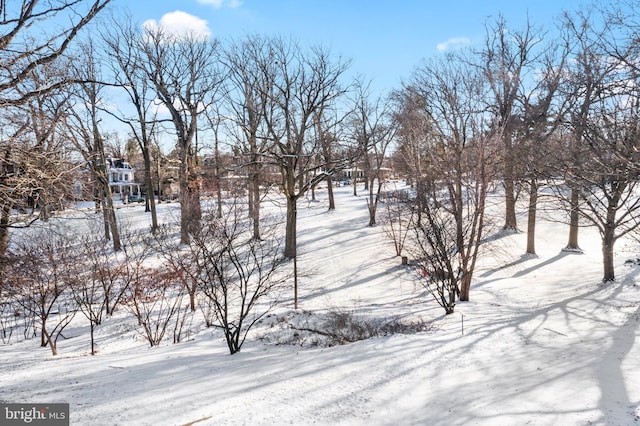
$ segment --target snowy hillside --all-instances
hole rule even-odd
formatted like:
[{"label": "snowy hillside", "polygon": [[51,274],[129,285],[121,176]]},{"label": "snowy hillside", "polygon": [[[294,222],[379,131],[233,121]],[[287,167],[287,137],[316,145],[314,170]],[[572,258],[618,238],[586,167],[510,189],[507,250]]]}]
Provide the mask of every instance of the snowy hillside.
[{"label": "snowy hillside", "polygon": [[[538,224],[537,257],[523,257],[526,234],[498,235],[488,245],[472,283],[470,302],[457,304],[455,313],[447,317],[416,279],[416,274],[397,257],[381,226],[369,228],[365,197],[353,197],[351,187],[336,188],[336,211],[327,212],[326,191],[318,190],[318,200],[299,203],[299,310],[295,313],[291,297],[252,331],[241,352],[230,357],[220,332],[202,327],[196,318],[191,325],[193,333],[186,342],[150,348],[136,329],[137,323],[123,311],[105,321],[96,331],[99,354],[90,356],[87,321],[78,315],[57,346],[61,354],[55,357],[35,339],[0,346],[0,402],[69,402],[72,425],[461,425],[640,425],[640,266],[625,261],[639,257],[637,242],[620,241],[616,247],[617,282],[603,285],[599,236],[591,229],[581,229],[580,242],[585,254],[563,253],[568,227],[542,218]],[[324,346],[318,335],[300,329],[315,329],[337,314],[348,318],[404,333],[381,333],[369,339],[336,346]],[[120,209],[121,219],[144,222],[142,205]],[[177,205],[162,204],[163,214],[170,215]]]}]

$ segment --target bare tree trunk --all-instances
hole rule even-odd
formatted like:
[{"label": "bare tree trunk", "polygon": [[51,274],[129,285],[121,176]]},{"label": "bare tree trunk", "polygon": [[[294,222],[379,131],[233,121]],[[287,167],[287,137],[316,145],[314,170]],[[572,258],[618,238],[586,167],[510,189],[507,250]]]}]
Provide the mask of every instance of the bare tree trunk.
[{"label": "bare tree trunk", "polygon": [[47,322],[45,313],[44,315],[43,313],[41,320],[41,347],[46,347],[47,343],[49,340],[49,336],[46,330],[46,322]]},{"label": "bare tree trunk", "polygon": [[329,204],[328,210],[335,210],[335,198],[334,198],[332,178],[331,176],[327,176],[327,187]]},{"label": "bare tree trunk", "polygon": [[607,242],[607,237],[603,241],[603,248],[602,246],[604,272],[603,281],[615,281],[614,261],[613,248],[613,242]]},{"label": "bare tree trunk", "polygon": [[252,188],[249,195],[252,200],[252,208],[251,215],[253,234],[254,239],[261,239],[260,226],[260,188],[259,173],[254,171],[252,181],[250,185]]},{"label": "bare tree trunk", "polygon": [[49,345],[52,352],[52,356],[54,356],[58,355],[57,346],[56,342],[54,341],[44,327],[43,326],[42,333],[44,338],[46,338],[46,342],[41,346],[46,346],[47,341]]},{"label": "bare tree trunk", "polygon": [[569,237],[567,247],[566,245],[566,250],[575,250],[579,251],[580,249],[578,241],[579,227],[579,192],[575,185],[571,185],[570,206],[571,210],[570,211]]},{"label": "bare tree trunk", "polygon": [[105,237],[107,240],[112,239],[114,251],[120,251],[122,248],[114,207],[113,199],[105,167],[106,160],[102,148],[102,152],[98,151],[98,157],[102,160],[98,162],[103,164],[103,166],[97,165],[94,169],[96,179],[100,187],[100,190],[103,194],[103,211],[105,227]]},{"label": "bare tree trunk", "polygon": [[102,211],[104,230],[104,237],[106,241],[111,241],[110,222],[109,216],[106,208],[104,200],[103,199],[100,203],[100,204]]},{"label": "bare tree trunk", "polygon": [[[214,179],[216,188],[217,208],[217,218],[222,218],[222,202],[221,173],[220,160],[221,162],[219,147],[219,141],[216,129],[215,138],[215,175]],[[251,193],[249,193],[249,207],[251,210]]]},{"label": "bare tree trunk", "polygon": [[113,239],[113,248],[116,252],[121,250],[122,246],[118,228],[116,216],[112,197],[110,189],[107,193],[106,202],[106,209],[108,217],[109,226],[111,230],[111,234]]},{"label": "bare tree trunk", "polygon": [[604,270],[603,281],[615,281],[614,258],[614,254],[613,249],[615,241],[615,228],[611,220],[610,225],[605,226],[602,241],[603,265]]},{"label": "bare tree trunk", "polygon": [[180,178],[180,194],[181,216],[181,244],[188,244],[190,240],[190,235],[199,225],[201,217],[201,210],[199,192],[196,181],[192,180],[185,176]]},{"label": "bare tree trunk", "polygon": [[9,242],[9,227],[10,219],[11,205],[9,202],[5,201],[0,212],[0,256],[3,256],[6,252]]},{"label": "bare tree trunk", "polygon": [[94,321],[90,321],[90,335],[91,351],[91,355],[95,355],[95,345],[94,332],[95,326]]},{"label": "bare tree trunk", "polygon": [[221,183],[219,178],[217,178],[216,190],[217,206],[217,216],[218,218],[222,218],[222,192]]},{"label": "bare tree trunk", "polygon": [[536,179],[532,178],[530,182],[529,204],[528,213],[527,238],[527,243],[526,254],[536,254],[535,247],[535,237],[536,217],[537,209],[538,187]]},{"label": "bare tree trunk", "polygon": [[297,251],[297,239],[296,235],[297,229],[297,197],[288,196],[287,199],[286,231],[285,238],[285,247],[284,256],[291,259],[296,257]]},{"label": "bare tree trunk", "polygon": [[195,312],[196,310],[196,289],[195,285],[190,287],[188,292],[189,294],[189,304],[191,312]]},{"label": "bare tree trunk", "polygon": [[460,293],[459,300],[462,301],[469,301],[470,299],[470,291],[472,275],[471,273],[467,273],[469,274],[465,274],[461,277],[460,286]]},{"label": "bare tree trunk", "polygon": [[505,223],[502,229],[509,230],[517,230],[517,223],[515,207],[516,202],[515,197],[515,186],[513,178],[514,171],[513,170],[514,166],[512,161],[507,160],[505,164],[504,190],[505,190]]},{"label": "bare tree trunk", "polygon": [[250,159],[249,170],[248,197],[249,217],[252,222],[253,236],[254,239],[260,239],[260,167],[257,151],[258,150],[256,137],[252,134],[250,137]]},{"label": "bare tree trunk", "polygon": [[158,223],[156,207],[155,200],[155,194],[152,177],[151,166],[151,159],[148,150],[143,150],[145,173],[146,201],[145,210],[151,212],[152,222],[151,228],[153,233],[156,233],[158,229]]},{"label": "bare tree trunk", "polygon": [[380,179],[378,180],[377,191],[374,191],[374,179],[368,180],[369,193],[369,197],[367,201],[369,213],[369,227],[376,226],[376,218],[377,208],[379,200],[379,195],[382,187],[382,183]]},{"label": "bare tree trunk", "polygon": [[352,181],[353,189],[353,195],[355,196],[359,195],[357,193],[357,178],[356,180],[358,168],[356,164],[353,169],[353,177]]}]

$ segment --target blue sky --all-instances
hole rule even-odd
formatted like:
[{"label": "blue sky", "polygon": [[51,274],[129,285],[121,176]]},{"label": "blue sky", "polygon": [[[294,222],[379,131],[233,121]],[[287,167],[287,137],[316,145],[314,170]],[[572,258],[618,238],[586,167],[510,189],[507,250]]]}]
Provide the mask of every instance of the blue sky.
[{"label": "blue sky", "polygon": [[126,5],[140,23],[151,20],[202,29],[219,38],[236,37],[251,33],[292,36],[304,45],[319,44],[329,47],[336,54],[352,60],[351,74],[361,74],[374,81],[374,86],[384,91],[400,87],[402,79],[408,78],[421,59],[440,54],[444,47],[452,48],[460,39],[472,44],[481,43],[485,33],[485,23],[502,13],[511,27],[522,28],[528,16],[532,24],[550,27],[562,10],[574,10],[583,2],[568,0],[456,0],[444,1],[422,0],[184,0],[137,0],[133,2],[114,0],[115,7]]}]

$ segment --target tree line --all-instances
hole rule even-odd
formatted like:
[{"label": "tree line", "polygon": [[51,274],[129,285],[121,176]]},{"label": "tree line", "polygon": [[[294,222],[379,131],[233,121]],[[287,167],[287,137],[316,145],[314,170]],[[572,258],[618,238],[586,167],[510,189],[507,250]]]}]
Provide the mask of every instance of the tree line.
[{"label": "tree line", "polygon": [[[204,289],[229,274],[229,268],[260,264],[260,273],[282,263],[276,256],[266,263],[253,253],[253,263],[244,264],[219,256],[249,256],[265,240],[277,245],[270,230],[265,233],[260,204],[275,174],[286,204],[285,232],[281,255],[295,260],[297,253],[296,230],[298,201],[322,183],[326,183],[330,209],[336,208],[332,193],[334,179],[345,169],[363,172],[370,226],[375,226],[384,192],[385,166],[389,164],[412,185],[415,195],[407,198],[388,220],[398,255],[409,254],[422,279],[448,314],[458,301],[469,300],[474,270],[490,228],[486,213],[489,194],[499,187],[504,207],[503,232],[518,232],[517,201],[527,200],[527,253],[535,254],[536,220],[540,196],[550,198],[568,226],[567,250],[579,251],[579,228],[596,226],[602,239],[603,281],[615,281],[614,243],[638,229],[638,136],[640,43],[635,2],[623,0],[562,13],[554,28],[543,28],[529,22],[515,29],[501,16],[487,22],[484,43],[422,60],[401,87],[377,95],[366,78],[347,79],[350,61],[321,46],[303,46],[294,39],[268,35],[250,35],[230,40],[212,39],[190,31],[175,35],[158,26],[142,26],[120,11],[103,12],[110,1],[24,0],[4,6],[0,51],[4,63],[0,70],[0,155],[0,255],[8,259],[17,252],[10,246],[10,230],[48,219],[72,197],[72,182],[80,170],[91,174],[92,199],[102,216],[102,238],[111,242],[114,255],[125,252],[106,169],[109,146],[116,137],[105,128],[106,118],[127,127],[129,141],[144,161],[144,183],[153,239],[164,233],[157,219],[155,191],[159,183],[153,169],[163,156],[172,156],[178,165],[180,216],[179,245],[198,248],[216,265],[228,265],[218,271],[204,269],[184,280],[186,288]],[[226,154],[236,158],[234,168],[245,170],[248,207],[245,218],[252,245],[238,252],[227,240],[242,221],[223,206],[220,179],[230,169],[222,159]],[[212,153],[218,201],[215,215],[202,210],[203,152]],[[37,22],[66,18],[69,26],[42,38]],[[198,240],[214,222],[221,236],[216,250]],[[87,37],[82,30],[93,24],[94,37]],[[236,269],[235,282],[246,275]],[[189,274],[185,265],[174,274]],[[168,140],[172,152],[162,152]]]}]

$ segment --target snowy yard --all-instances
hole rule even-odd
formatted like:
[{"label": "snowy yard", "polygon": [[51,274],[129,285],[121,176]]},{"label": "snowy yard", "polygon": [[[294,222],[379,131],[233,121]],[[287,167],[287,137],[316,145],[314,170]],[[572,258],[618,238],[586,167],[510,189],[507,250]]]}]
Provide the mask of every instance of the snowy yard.
[{"label": "snowy yard", "polygon": [[[230,357],[220,332],[193,323],[194,333],[188,341],[150,349],[136,330],[136,322],[123,311],[103,323],[96,331],[99,354],[90,356],[86,320],[78,315],[57,346],[61,354],[55,357],[35,339],[0,346],[0,402],[69,402],[72,425],[429,425],[640,425],[640,265],[624,262],[639,257],[637,242],[619,241],[616,247],[616,283],[601,284],[602,266],[599,236],[592,229],[581,229],[580,244],[585,254],[563,253],[568,227],[542,218],[538,224],[537,257],[523,257],[526,236],[523,232],[491,239],[471,286],[471,302],[459,303],[454,314],[447,316],[418,282],[412,268],[402,265],[381,226],[369,228],[365,197],[353,197],[351,187],[336,188],[336,211],[327,212],[326,191],[318,190],[318,202],[300,202],[298,227],[299,311],[294,313],[291,296],[251,333],[241,352]],[[346,313],[364,321],[397,321],[407,324],[424,324],[423,332],[385,335],[333,347],[314,346],[290,326],[312,325],[329,311]],[[118,214],[131,221],[143,214],[143,206],[122,207]],[[165,215],[178,205],[162,204]],[[526,228],[526,217],[520,216],[520,228]],[[297,345],[280,343],[297,340]]]}]

